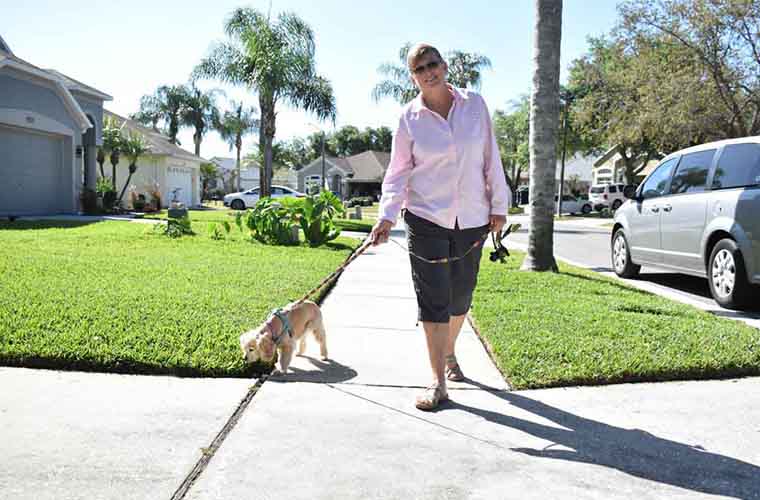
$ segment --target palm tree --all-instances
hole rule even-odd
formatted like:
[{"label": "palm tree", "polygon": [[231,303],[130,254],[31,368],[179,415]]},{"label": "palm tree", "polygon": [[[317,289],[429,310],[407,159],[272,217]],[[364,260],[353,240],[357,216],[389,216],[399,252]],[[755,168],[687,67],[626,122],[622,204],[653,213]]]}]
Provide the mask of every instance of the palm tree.
[{"label": "palm tree", "polygon": [[207,195],[209,182],[219,177],[219,171],[214,163],[205,162],[200,164],[200,172],[202,184],[202,200]]},{"label": "palm tree", "polygon": [[246,108],[242,102],[238,102],[232,101],[233,111],[226,111],[222,117],[216,125],[217,130],[221,136],[228,144],[231,152],[233,147],[236,148],[236,178],[237,190],[241,191],[241,160],[242,140],[244,136],[259,129],[260,122],[256,117],[257,113],[255,107]]},{"label": "palm tree", "polygon": [[530,203],[531,207],[528,251],[521,267],[525,270],[538,271],[557,270],[553,252],[553,225],[556,165],[560,99],[559,90],[561,26],[562,20],[562,0],[535,0],[534,48],[533,57],[534,74],[530,105],[530,135],[529,139],[530,159]]},{"label": "palm tree", "polygon": [[106,117],[104,120],[103,132],[102,133],[103,143],[99,149],[97,161],[101,162],[101,175],[103,175],[102,163],[105,162],[106,157],[108,157],[112,166],[112,175],[111,180],[113,191],[116,192],[116,167],[119,162],[121,149],[123,140],[121,131],[121,127],[117,120],[111,117]]},{"label": "palm tree", "polygon": [[384,63],[378,68],[378,72],[387,78],[375,86],[372,92],[373,99],[377,102],[386,97],[390,97],[402,105],[412,100],[418,95],[419,91],[411,79],[409,71],[407,67],[407,56],[408,52],[411,47],[411,43],[407,42],[399,48],[398,57],[401,64]]},{"label": "palm tree", "polygon": [[200,157],[200,147],[204,134],[216,124],[219,122],[219,112],[216,103],[216,96],[223,91],[217,89],[213,89],[209,91],[205,92],[192,85],[187,92],[180,114],[182,124],[194,128],[193,140],[195,147],[195,155]]},{"label": "palm tree", "polygon": [[154,130],[158,130],[157,125],[160,120],[166,125],[169,141],[174,144],[178,144],[177,135],[182,124],[182,113],[191,92],[184,85],[164,86],[158,88],[154,94],[143,96],[140,102],[140,111],[130,117],[147,126],[151,126]]},{"label": "palm tree", "polygon": [[294,13],[281,13],[274,22],[253,8],[237,8],[225,24],[225,32],[231,41],[217,43],[194,70],[194,77],[216,78],[229,83],[244,86],[258,93],[261,116],[260,139],[259,144],[264,160],[264,166],[260,187],[261,196],[268,196],[270,192],[272,171],[272,149],[276,128],[276,106],[280,98],[292,106],[313,113],[321,120],[329,118],[335,121],[335,100],[331,83],[316,73],[314,34],[310,27]]},{"label": "palm tree", "polygon": [[116,203],[117,207],[121,202],[125,192],[130,182],[131,178],[138,168],[136,164],[140,156],[141,156],[148,151],[147,143],[141,134],[134,132],[123,138],[121,146],[121,150],[129,160],[129,174]]},{"label": "palm tree", "polygon": [[[407,54],[412,45],[408,41],[398,50],[399,64],[387,63],[383,64],[378,68],[378,72],[387,78],[376,85],[372,92],[373,99],[377,102],[385,97],[389,97],[403,105],[411,101],[418,95],[419,91],[412,82],[407,64]],[[453,50],[444,55],[449,67],[448,80],[452,85],[462,88],[471,87],[479,90],[481,83],[483,69],[491,68],[491,61],[485,56],[474,53],[468,53],[457,50]]]}]

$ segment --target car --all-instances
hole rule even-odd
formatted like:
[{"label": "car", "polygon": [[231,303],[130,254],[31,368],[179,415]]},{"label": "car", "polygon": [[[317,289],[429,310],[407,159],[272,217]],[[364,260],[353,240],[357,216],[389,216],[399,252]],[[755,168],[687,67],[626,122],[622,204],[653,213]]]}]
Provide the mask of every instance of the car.
[{"label": "car", "polygon": [[666,156],[637,189],[627,188],[624,193],[629,199],[615,213],[611,242],[611,257],[615,274],[625,278],[634,278],[643,264],[665,268],[681,273],[707,278],[711,295],[724,308],[741,309],[758,302],[760,281],[760,136],[713,142],[685,149]]},{"label": "car", "polygon": [[623,184],[601,184],[597,185],[594,185],[589,188],[589,200],[595,210],[600,210],[604,208],[609,208],[612,210],[617,210],[625,201],[624,191],[625,185]]},{"label": "car", "polygon": [[[255,205],[259,199],[259,187],[245,191],[228,194],[224,197],[223,202],[224,206],[237,210],[244,210]],[[290,196],[297,197],[304,197],[305,194],[284,186],[273,185],[271,188],[271,198],[278,198]]]},{"label": "car", "polygon": [[[589,201],[580,199],[570,195],[563,195],[562,200],[562,213],[577,214],[575,213],[589,214],[592,210],[592,205]],[[558,203],[558,195],[555,195],[555,213]]]}]

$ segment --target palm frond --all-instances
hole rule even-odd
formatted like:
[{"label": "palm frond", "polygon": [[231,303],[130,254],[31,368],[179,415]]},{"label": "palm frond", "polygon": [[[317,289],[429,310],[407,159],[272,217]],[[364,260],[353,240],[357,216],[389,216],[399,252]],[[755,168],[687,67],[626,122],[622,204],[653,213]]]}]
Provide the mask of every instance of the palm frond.
[{"label": "palm frond", "polygon": [[334,123],[336,115],[336,109],[335,98],[332,86],[326,78],[319,76],[312,76],[306,75],[306,78],[296,80],[285,96],[288,101],[293,107],[300,108],[306,111],[314,114],[321,120],[330,119]]}]

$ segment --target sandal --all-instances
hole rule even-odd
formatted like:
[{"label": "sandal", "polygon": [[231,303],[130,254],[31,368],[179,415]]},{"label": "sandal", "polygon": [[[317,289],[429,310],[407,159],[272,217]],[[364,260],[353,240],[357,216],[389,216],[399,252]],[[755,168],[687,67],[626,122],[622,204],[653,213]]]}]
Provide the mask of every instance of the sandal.
[{"label": "sandal", "polygon": [[465,380],[465,377],[457,361],[456,356],[454,354],[446,356],[446,376],[448,380],[456,382],[460,382]]},{"label": "sandal", "polygon": [[425,390],[421,395],[417,396],[415,405],[417,409],[425,411],[431,411],[437,408],[441,402],[448,400],[448,393],[438,385],[434,383]]}]

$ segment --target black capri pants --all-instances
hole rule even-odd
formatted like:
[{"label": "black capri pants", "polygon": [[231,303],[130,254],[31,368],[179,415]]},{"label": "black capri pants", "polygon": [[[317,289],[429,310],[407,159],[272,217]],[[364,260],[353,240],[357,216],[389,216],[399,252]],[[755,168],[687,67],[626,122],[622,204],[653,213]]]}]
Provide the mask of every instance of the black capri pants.
[{"label": "black capri pants", "polygon": [[489,224],[475,228],[459,229],[457,222],[454,229],[445,228],[405,210],[403,218],[406,225],[413,281],[418,303],[418,320],[425,322],[448,323],[451,316],[465,315],[470,308],[477,279],[482,252],[482,244],[473,249],[463,258],[453,262],[441,263],[428,263],[410,254],[412,253],[430,260],[448,257],[459,257],[465,254],[475,242],[485,237],[489,229]]}]

